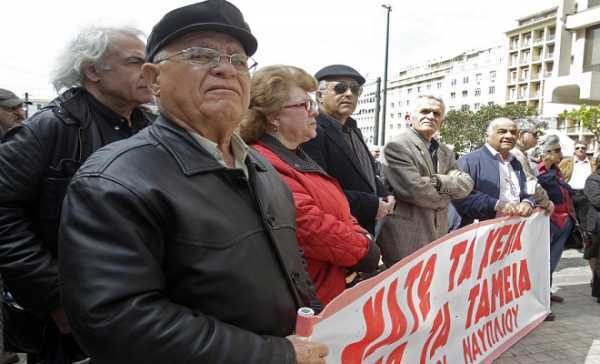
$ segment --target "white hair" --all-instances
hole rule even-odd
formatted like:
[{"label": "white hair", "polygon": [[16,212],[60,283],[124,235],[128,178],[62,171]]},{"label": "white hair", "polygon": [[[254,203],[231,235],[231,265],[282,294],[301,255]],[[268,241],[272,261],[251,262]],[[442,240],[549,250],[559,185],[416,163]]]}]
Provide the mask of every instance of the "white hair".
[{"label": "white hair", "polygon": [[[423,94],[425,95],[420,95],[416,97],[415,101],[421,99],[428,99],[433,100],[440,104],[443,110],[442,117],[444,117],[446,113],[446,107],[444,102],[442,98],[438,96],[436,96],[429,94]],[[419,110],[416,109],[420,106],[416,103],[414,103],[414,115],[417,115]]]},{"label": "white hair", "polygon": [[129,27],[103,27],[91,26],[84,29],[73,39],[69,42],[57,59],[55,67],[51,74],[51,82],[58,93],[64,89],[78,86],[82,86],[84,78],[82,70],[82,66],[86,64],[91,64],[97,67],[108,50],[111,40],[117,35],[123,35],[141,38],[145,35],[143,32],[137,29]]}]

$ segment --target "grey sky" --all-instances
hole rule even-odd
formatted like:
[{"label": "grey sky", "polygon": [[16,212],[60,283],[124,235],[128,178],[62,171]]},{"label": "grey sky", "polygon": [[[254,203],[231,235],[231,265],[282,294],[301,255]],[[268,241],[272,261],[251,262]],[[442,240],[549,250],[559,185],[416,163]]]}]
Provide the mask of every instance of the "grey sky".
[{"label": "grey sky", "polygon": [[[313,73],[326,64],[346,63],[371,76],[383,74],[386,10],[381,7],[382,1],[330,0],[279,1],[265,0],[232,0],[241,9],[259,42],[258,51],[254,58],[262,65],[278,63],[293,64]],[[22,96],[27,90],[33,98],[52,98],[55,94],[49,84],[48,75],[58,52],[77,31],[87,24],[129,25],[137,27],[149,34],[152,26],[169,10],[194,1],[151,2],[138,0],[68,1],[61,0],[45,1],[22,0],[2,3],[3,20],[0,24],[3,47],[0,57],[0,87],[9,88]],[[430,0],[407,1],[387,0],[392,7],[390,26],[390,73],[402,66],[456,53],[469,49],[500,44],[504,41],[503,32],[514,26],[517,18],[558,5],[555,0],[505,0],[501,2],[477,0],[434,1]]]}]

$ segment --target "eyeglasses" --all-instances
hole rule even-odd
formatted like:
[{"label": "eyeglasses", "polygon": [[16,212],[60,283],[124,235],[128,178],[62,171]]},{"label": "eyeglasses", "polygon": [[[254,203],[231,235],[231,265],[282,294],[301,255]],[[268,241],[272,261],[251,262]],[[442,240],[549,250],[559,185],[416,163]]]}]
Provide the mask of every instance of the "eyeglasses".
[{"label": "eyeglasses", "polygon": [[340,81],[335,84],[334,89],[333,89],[336,94],[342,94],[346,92],[349,88],[353,94],[359,97],[362,93],[362,86],[359,85],[355,83],[347,83],[343,81]]},{"label": "eyeglasses", "polygon": [[181,60],[200,65],[207,65],[211,68],[217,67],[220,63],[222,58],[227,59],[232,66],[242,73],[248,73],[259,64],[251,58],[243,54],[233,54],[231,55],[221,54],[217,51],[213,49],[201,47],[192,47],[178,51],[171,55],[165,57],[154,61],[158,63],[172,59],[176,57]]},{"label": "eyeglasses", "polygon": [[312,113],[318,113],[319,111],[319,107],[317,102],[311,99],[307,99],[303,101],[298,103],[283,106],[284,109],[290,108],[294,108],[303,107],[307,112]]},{"label": "eyeglasses", "polygon": [[585,147],[576,147],[575,150],[581,150],[585,151],[588,149]]}]

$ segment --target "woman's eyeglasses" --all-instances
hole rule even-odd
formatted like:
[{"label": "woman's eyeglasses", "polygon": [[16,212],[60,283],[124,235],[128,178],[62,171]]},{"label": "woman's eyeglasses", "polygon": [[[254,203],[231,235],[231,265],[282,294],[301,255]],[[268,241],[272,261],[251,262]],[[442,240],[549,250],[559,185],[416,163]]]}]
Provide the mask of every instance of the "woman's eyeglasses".
[{"label": "woman's eyeglasses", "polygon": [[318,113],[319,111],[319,107],[317,102],[311,99],[307,99],[303,101],[298,103],[283,106],[284,109],[290,108],[294,108],[303,107],[307,112],[312,113]]}]

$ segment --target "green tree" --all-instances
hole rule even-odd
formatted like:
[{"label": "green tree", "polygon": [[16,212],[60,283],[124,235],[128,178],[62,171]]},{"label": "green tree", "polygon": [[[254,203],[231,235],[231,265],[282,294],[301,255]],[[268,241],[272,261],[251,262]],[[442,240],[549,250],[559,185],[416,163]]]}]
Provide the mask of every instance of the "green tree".
[{"label": "green tree", "polygon": [[596,140],[600,140],[600,105],[593,106],[583,105],[578,109],[574,109],[570,111],[565,111],[558,116],[568,121],[570,120],[581,123],[579,124],[594,134]]},{"label": "green tree", "polygon": [[528,118],[530,119],[537,115],[536,110],[522,105],[509,105],[503,106],[492,104],[493,105],[484,106],[476,112],[468,111],[450,111],[446,114],[446,118],[443,126],[440,132],[441,138],[444,143],[454,145],[455,151],[459,153],[466,153],[484,144],[485,140],[485,132],[488,122],[499,117],[506,117],[511,119]]}]

